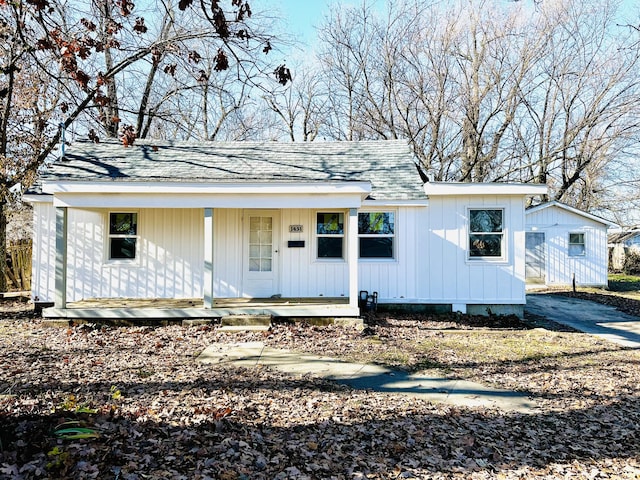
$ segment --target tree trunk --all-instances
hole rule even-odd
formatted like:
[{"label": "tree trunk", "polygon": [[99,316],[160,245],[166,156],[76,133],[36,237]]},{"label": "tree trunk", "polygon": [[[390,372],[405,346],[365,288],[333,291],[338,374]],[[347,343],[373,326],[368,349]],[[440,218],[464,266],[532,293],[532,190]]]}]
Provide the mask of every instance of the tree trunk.
[{"label": "tree trunk", "polygon": [[7,268],[6,260],[7,254],[7,250],[6,246],[7,240],[7,233],[6,229],[7,225],[6,208],[6,202],[4,199],[0,201],[0,293],[7,292],[8,288],[7,275],[6,276]]}]

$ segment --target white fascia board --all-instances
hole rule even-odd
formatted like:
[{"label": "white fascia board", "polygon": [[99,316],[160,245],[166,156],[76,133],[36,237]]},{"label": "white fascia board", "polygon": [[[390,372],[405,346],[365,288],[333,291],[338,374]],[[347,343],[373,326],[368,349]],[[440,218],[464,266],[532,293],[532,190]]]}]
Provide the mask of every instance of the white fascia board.
[{"label": "white fascia board", "polygon": [[22,196],[22,200],[31,203],[53,203],[54,199],[54,196],[49,194],[26,194]]},{"label": "white fascia board", "polygon": [[378,207],[376,206],[385,207],[427,207],[429,204],[428,198],[423,200],[366,200],[362,202],[362,207]]},{"label": "white fascia board", "polygon": [[57,193],[54,197],[54,206],[59,207],[84,208],[221,208],[250,208],[254,209],[275,208],[281,209],[298,208],[359,208],[362,204],[362,196],[358,193],[338,193],[334,194],[316,193],[277,193],[266,194],[261,192],[216,194],[187,194],[170,192],[170,193],[71,193]]},{"label": "white fascia board", "polygon": [[539,184],[509,183],[474,183],[452,182],[425,182],[424,187],[425,193],[429,196],[481,195],[541,195],[547,193],[547,186]]},{"label": "white fascia board", "polygon": [[257,182],[247,183],[215,183],[193,182],[148,182],[106,181],[43,181],[43,193],[57,194],[62,193],[140,194],[166,193],[179,194],[358,194],[366,196],[371,192],[371,183],[366,181],[324,182],[299,182],[293,183],[275,182],[261,183]]}]

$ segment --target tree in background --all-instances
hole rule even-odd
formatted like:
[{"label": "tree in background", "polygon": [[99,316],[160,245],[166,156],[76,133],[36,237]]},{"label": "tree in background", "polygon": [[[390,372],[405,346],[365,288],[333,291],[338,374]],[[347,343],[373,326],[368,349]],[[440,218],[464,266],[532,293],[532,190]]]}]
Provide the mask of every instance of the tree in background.
[{"label": "tree in background", "polygon": [[[134,142],[138,134],[148,135],[156,122],[181,122],[174,111],[170,118],[159,117],[161,105],[181,91],[171,79],[180,76],[189,89],[195,90],[205,85],[218,85],[218,76],[233,71],[234,79],[242,83],[260,75],[264,83],[267,75],[275,75],[274,83],[286,84],[291,78],[285,65],[274,67],[265,60],[275,44],[269,23],[254,17],[249,3],[244,0],[209,0],[196,3],[190,0],[148,2],[140,10],[129,0],[94,0],[89,2],[36,0],[27,2],[11,2],[0,0],[0,148],[0,291],[5,291],[6,205],[10,193],[17,185],[28,186],[33,182],[38,170],[57,147],[63,130],[75,122],[82,121],[85,130],[95,142],[100,136],[119,137],[125,146]],[[156,125],[155,132],[168,131]]]},{"label": "tree in background", "polygon": [[624,175],[619,166],[632,161],[629,152],[640,138],[640,85],[637,74],[640,56],[637,31],[616,24],[616,1],[578,2],[567,0],[552,0],[541,2],[499,2],[487,0],[463,0],[456,2],[389,2],[383,14],[366,1],[359,7],[335,8],[319,27],[321,45],[318,60],[325,74],[317,91],[326,93],[328,111],[318,136],[337,140],[405,138],[410,141],[425,173],[431,180],[540,182],[550,185],[550,197],[589,211],[607,209],[611,181]]}]

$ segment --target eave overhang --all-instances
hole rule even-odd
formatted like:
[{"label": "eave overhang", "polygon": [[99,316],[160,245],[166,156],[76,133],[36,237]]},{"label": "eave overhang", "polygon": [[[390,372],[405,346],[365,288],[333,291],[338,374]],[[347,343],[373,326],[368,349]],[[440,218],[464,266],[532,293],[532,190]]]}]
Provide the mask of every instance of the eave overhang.
[{"label": "eave overhang", "polygon": [[463,196],[470,195],[521,195],[525,196],[542,195],[547,194],[547,186],[540,184],[508,183],[473,183],[451,182],[426,182],[424,186],[425,193],[429,196],[454,196],[459,195]]},{"label": "eave overhang", "polygon": [[278,183],[270,182],[230,183],[110,181],[43,181],[42,192],[53,196],[54,206],[84,208],[281,208],[358,208],[371,192],[371,182],[312,182]]}]

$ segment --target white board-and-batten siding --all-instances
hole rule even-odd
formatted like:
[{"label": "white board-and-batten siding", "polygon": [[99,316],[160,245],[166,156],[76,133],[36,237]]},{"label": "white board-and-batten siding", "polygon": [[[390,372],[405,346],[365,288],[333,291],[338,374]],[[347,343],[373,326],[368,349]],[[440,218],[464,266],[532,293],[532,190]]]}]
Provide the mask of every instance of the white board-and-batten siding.
[{"label": "white board-and-batten siding", "polygon": [[[443,196],[430,199],[429,206],[367,207],[359,211],[395,211],[394,259],[361,259],[358,263],[358,290],[377,291],[380,301],[388,303],[477,304],[524,304],[524,216],[521,196]],[[139,235],[138,258],[131,264],[107,261],[108,209],[68,208],[67,300],[71,302],[91,298],[201,298],[203,294],[204,260],[204,209],[138,209]],[[286,297],[349,297],[348,259],[324,260],[316,258],[316,215],[318,211],[340,211],[345,213],[345,258],[349,210],[323,209],[279,209],[279,242],[273,262],[279,273],[276,293]],[[213,209],[214,272],[213,295],[219,298],[244,297],[243,284],[245,209]],[[506,258],[500,262],[468,259],[468,208],[504,208]],[[35,203],[36,223],[34,261],[34,294],[42,303],[54,299],[55,210],[51,203]],[[288,241],[304,241],[304,247],[288,247]]]},{"label": "white board-and-batten siding", "polygon": [[55,209],[51,203],[39,202],[33,202],[33,209],[34,220],[33,225],[32,272],[31,286],[34,302],[50,302],[54,301],[55,285],[56,225],[56,213]]},{"label": "white board-and-batten siding", "polygon": [[[427,259],[422,270],[418,275],[422,283],[419,289],[419,300],[432,303],[474,305],[491,304],[525,304],[524,275],[524,214],[521,196],[489,195],[472,195],[470,196],[435,196],[430,199],[424,232],[428,240],[426,245]],[[503,209],[503,219],[504,233],[503,247],[505,251],[504,260],[482,259],[470,259],[468,255],[469,231],[469,209]]]},{"label": "white board-and-batten siding", "polygon": [[[608,282],[608,268],[607,225],[556,206],[552,206],[526,214],[526,225],[527,231],[545,233],[545,284],[550,285],[571,285],[575,276],[576,285],[595,286],[606,286]],[[577,256],[569,256],[569,233],[585,233],[585,255]]]},{"label": "white board-and-batten siding", "polygon": [[[146,209],[126,210],[138,212],[138,254],[135,261],[109,261],[107,256],[108,242],[108,215],[111,210],[68,208],[67,272],[67,302],[93,298],[197,298],[202,296],[203,260],[203,209]],[[53,301],[55,289],[55,207],[46,203],[34,203],[34,210],[36,217],[34,237],[34,272],[38,273],[33,285],[33,294],[42,302]]]}]

